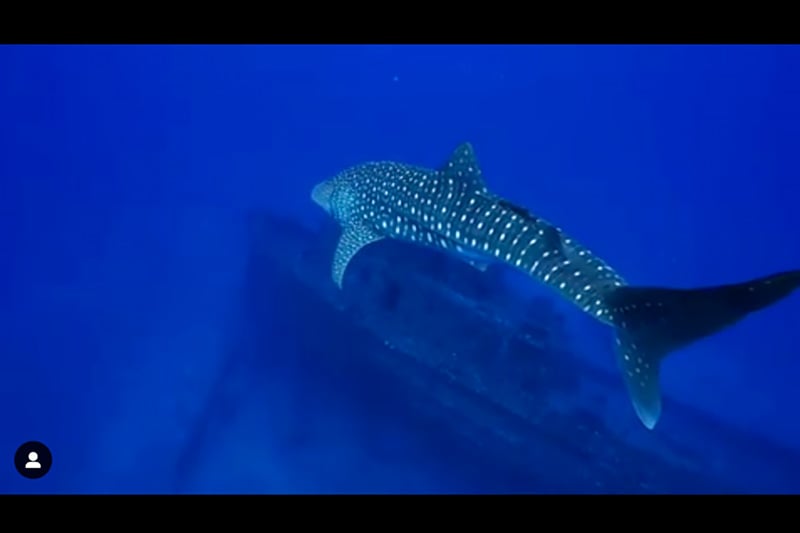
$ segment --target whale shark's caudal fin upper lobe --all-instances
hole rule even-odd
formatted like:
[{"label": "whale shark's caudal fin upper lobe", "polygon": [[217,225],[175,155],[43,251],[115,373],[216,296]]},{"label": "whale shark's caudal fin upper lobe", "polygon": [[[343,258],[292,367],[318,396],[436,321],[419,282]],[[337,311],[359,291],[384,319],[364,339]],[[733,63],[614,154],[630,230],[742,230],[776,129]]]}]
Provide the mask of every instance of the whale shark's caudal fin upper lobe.
[{"label": "whale shark's caudal fin upper lobe", "polygon": [[751,313],[766,307],[782,299],[800,286],[800,270],[770,275],[743,283],[695,289],[675,289],[621,286],[606,295],[605,301],[616,328],[617,340],[617,359],[637,415],[645,426],[651,429],[656,425],[661,412],[661,402],[659,384],[660,361],[671,352],[732,325]]}]

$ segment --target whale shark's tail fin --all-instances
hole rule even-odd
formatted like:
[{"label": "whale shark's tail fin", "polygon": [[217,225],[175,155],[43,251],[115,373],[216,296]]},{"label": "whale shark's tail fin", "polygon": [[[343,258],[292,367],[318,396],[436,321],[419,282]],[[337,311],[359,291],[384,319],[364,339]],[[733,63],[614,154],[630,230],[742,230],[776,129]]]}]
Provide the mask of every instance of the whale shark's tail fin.
[{"label": "whale shark's tail fin", "polygon": [[642,423],[651,430],[656,424],[661,412],[661,401],[659,383],[660,361],[671,352],[732,325],[751,313],[766,307],[782,299],[800,286],[800,269],[771,275],[741,283],[694,289],[679,289],[623,286],[615,289],[606,296],[609,313],[616,327],[617,359],[635,410]]}]

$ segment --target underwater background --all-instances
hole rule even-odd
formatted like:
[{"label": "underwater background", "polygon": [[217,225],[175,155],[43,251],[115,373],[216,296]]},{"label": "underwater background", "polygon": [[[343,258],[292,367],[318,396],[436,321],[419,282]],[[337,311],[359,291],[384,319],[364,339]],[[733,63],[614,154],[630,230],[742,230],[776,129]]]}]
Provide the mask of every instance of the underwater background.
[{"label": "underwater background", "polygon": [[[520,429],[515,465],[505,465],[486,428],[514,426],[500,414],[474,411],[489,404],[504,380],[474,401],[442,400],[445,386],[436,373],[413,389],[398,371],[375,371],[369,360],[395,331],[391,312],[358,328],[327,299],[330,253],[297,254],[298,238],[308,247],[336,230],[309,197],[313,185],[363,161],[394,160],[436,168],[464,141],[472,143],[490,189],[560,226],[637,285],[693,287],[736,282],[800,267],[800,48],[793,46],[513,46],[489,45],[39,46],[0,46],[0,493],[174,493],[717,492],[687,473],[670,473],[675,454],[646,483],[633,478],[680,443],[694,470],[734,492],[800,492],[800,350],[800,293],[751,316],[734,327],[671,355],[662,365],[663,415],[653,432],[639,425],[615,365],[612,338],[606,328],[527,279],[494,266],[486,276],[486,295],[505,287],[520,298],[544,298],[561,318],[572,359],[562,370],[564,391],[545,425],[553,445],[542,446],[536,429]],[[52,450],[53,466],[43,479],[25,480],[13,468],[16,447],[34,439]],[[457,307],[425,317],[427,326],[396,338],[421,340],[462,321]],[[548,452],[612,434],[619,453],[610,461],[600,445],[551,459]],[[441,353],[470,340],[470,328],[462,327],[436,341]],[[488,348],[484,364],[513,376],[515,366]],[[423,414],[455,401],[451,411],[433,420]],[[296,289],[293,280],[314,278],[317,291]],[[488,423],[468,437],[460,429],[480,418]],[[263,214],[280,219],[254,238]],[[375,249],[376,273],[392,268]],[[349,291],[372,294],[352,278]],[[317,231],[301,238],[292,223]],[[609,481],[624,468],[631,482]],[[416,406],[417,389],[431,395]],[[623,452],[635,444],[643,458]]]}]

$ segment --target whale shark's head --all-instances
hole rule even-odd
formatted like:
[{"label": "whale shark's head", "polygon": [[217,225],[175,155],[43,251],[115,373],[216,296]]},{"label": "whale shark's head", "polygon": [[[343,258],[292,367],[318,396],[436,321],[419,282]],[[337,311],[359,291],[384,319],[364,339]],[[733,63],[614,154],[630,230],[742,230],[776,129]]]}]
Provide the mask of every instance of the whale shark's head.
[{"label": "whale shark's head", "polygon": [[350,221],[355,217],[365,215],[368,204],[375,205],[379,198],[383,202],[380,194],[392,180],[383,181],[389,172],[380,173],[381,164],[368,163],[351,167],[330,178],[318,183],[313,187],[310,195],[312,200],[336,220],[342,223]]},{"label": "whale shark's head", "polygon": [[322,182],[321,182],[314,186],[311,192],[311,199],[323,209],[327,212],[331,214],[332,206],[332,198],[335,188],[335,184],[334,180],[327,180]]}]

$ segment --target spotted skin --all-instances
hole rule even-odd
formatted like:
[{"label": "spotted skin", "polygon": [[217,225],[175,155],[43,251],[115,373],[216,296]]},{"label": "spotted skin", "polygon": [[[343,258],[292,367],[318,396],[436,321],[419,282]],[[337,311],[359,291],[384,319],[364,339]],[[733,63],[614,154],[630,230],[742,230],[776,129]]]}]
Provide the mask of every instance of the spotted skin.
[{"label": "spotted skin", "polygon": [[603,290],[625,283],[608,265],[546,221],[491,195],[485,187],[470,145],[462,145],[440,171],[392,162],[367,163],[346,170],[333,179],[337,189],[329,199],[334,217],[348,230],[343,233],[346,250],[336,254],[334,278],[338,286],[342,286],[345,266],[362,246],[386,237],[429,246],[489,262],[502,262],[526,273],[557,290],[560,294],[599,319],[607,321],[606,310],[600,298]]},{"label": "spotted skin", "polygon": [[[316,185],[312,191],[311,198],[340,224],[342,232],[332,263],[332,279],[342,289],[347,265],[363,246],[387,238],[430,247],[455,255],[482,270],[489,263],[500,263],[524,272],[552,289],[585,312],[616,330],[617,360],[638,417],[647,428],[653,429],[661,413],[659,378],[660,361],[671,351],[704,337],[785,296],[800,285],[800,270],[741,284],[708,289],[685,290],[630,287],[623,278],[602,260],[551,223],[489,191],[470,144],[466,142],[457,148],[441,168],[433,169],[390,161],[365,163],[346,169],[333,178]],[[740,307],[728,305],[734,292],[739,296]]]}]

